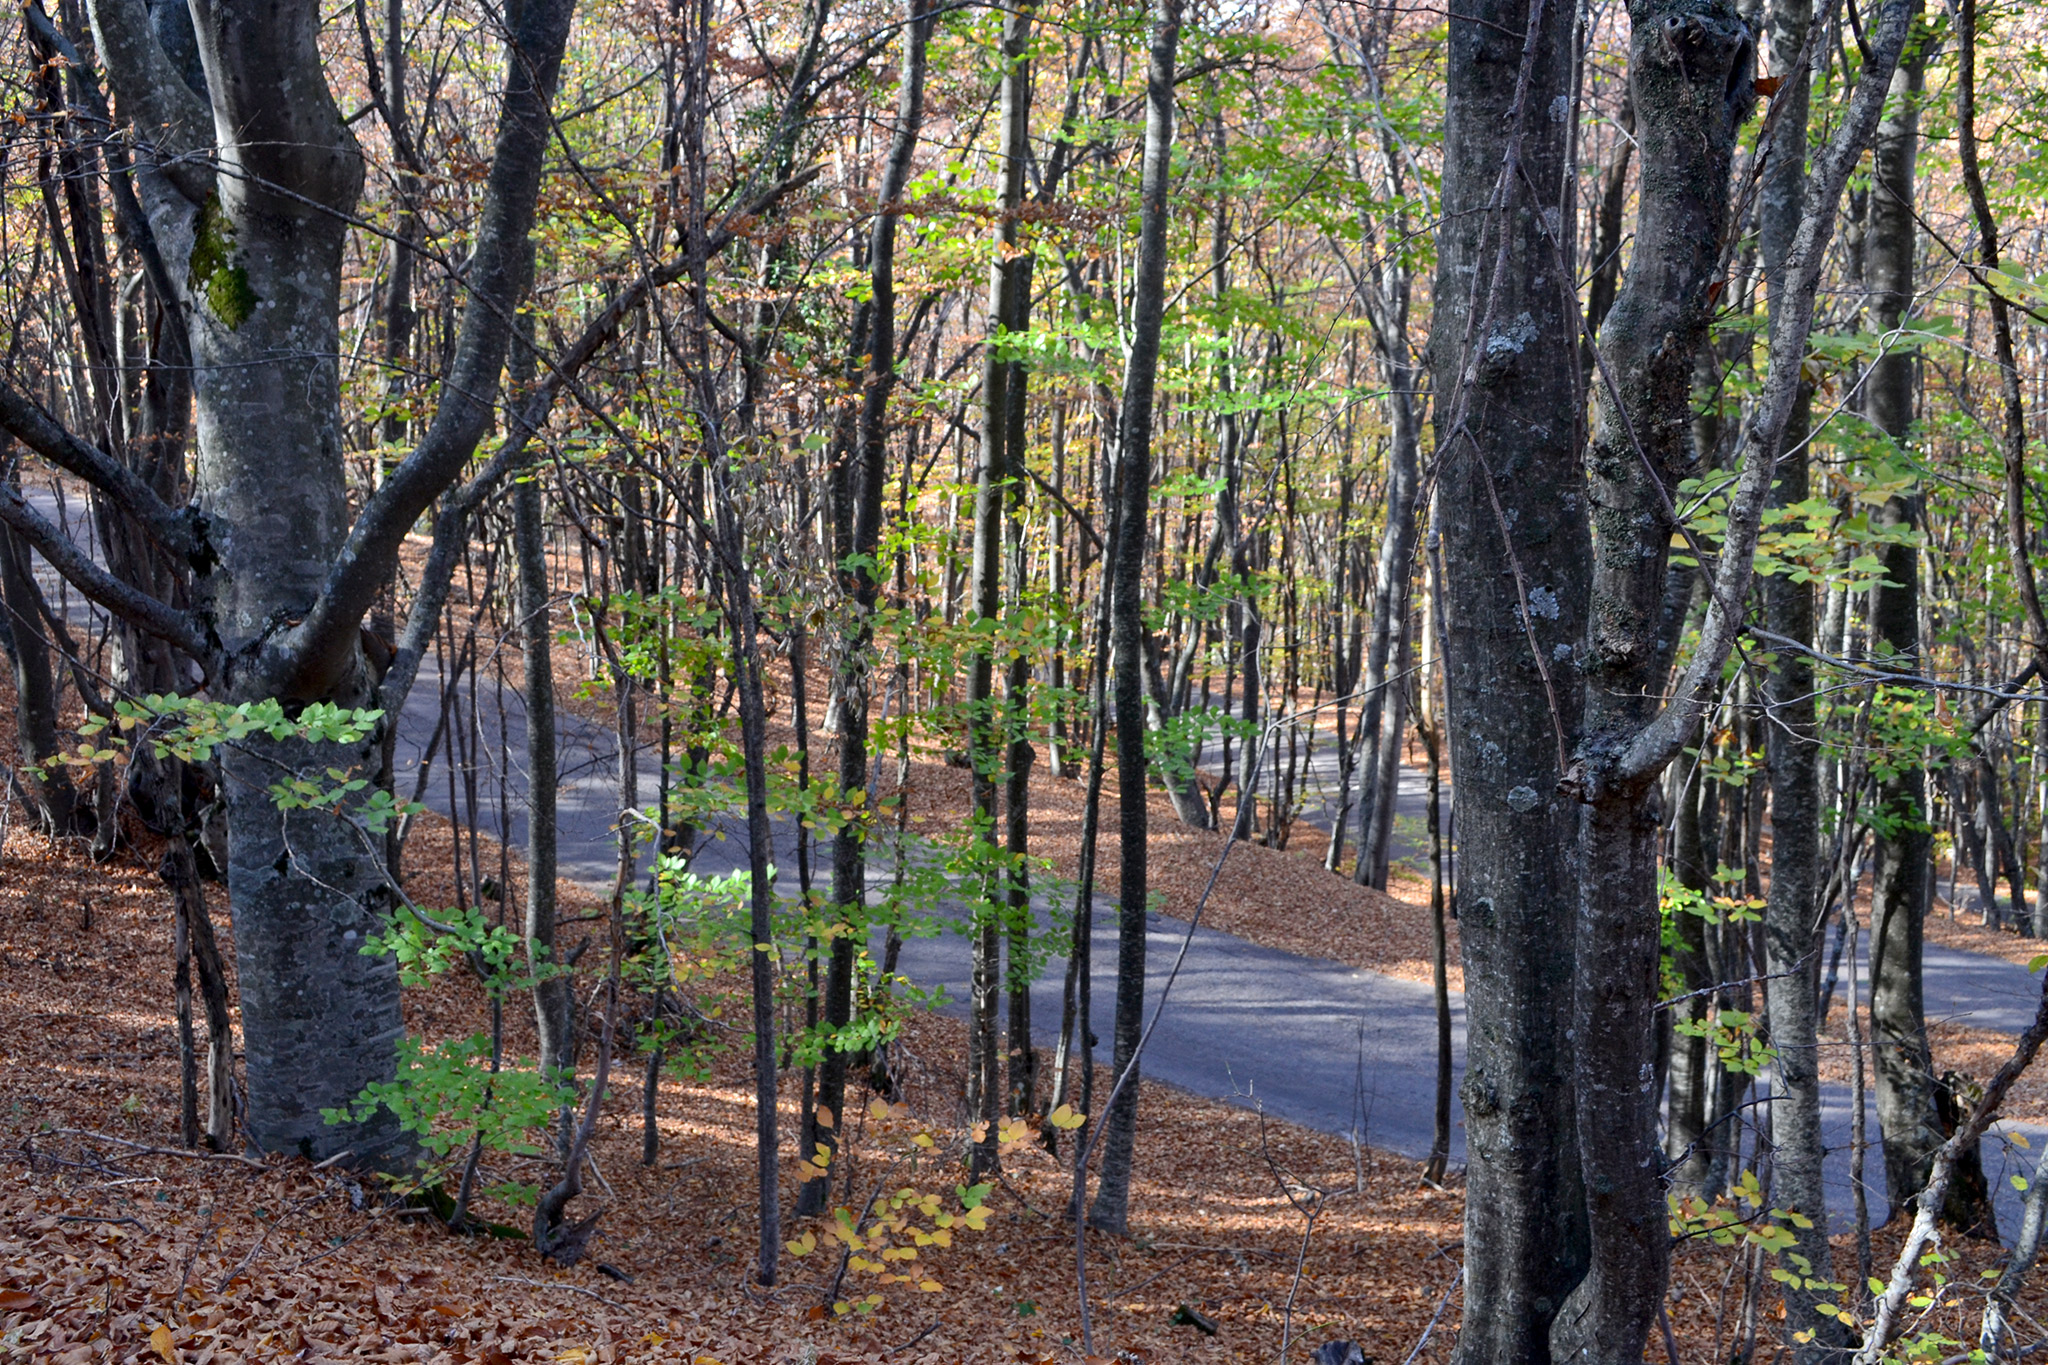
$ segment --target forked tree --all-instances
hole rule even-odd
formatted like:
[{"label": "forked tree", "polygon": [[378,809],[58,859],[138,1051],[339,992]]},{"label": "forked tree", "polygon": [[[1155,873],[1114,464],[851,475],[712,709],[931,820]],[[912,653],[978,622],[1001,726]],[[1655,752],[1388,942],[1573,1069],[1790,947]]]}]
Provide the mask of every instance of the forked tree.
[{"label": "forked tree", "polygon": [[[320,43],[321,13],[310,1],[193,0],[189,10],[137,0],[93,0],[91,32],[124,143],[113,179],[117,222],[161,306],[189,345],[197,472],[191,505],[171,506],[133,472],[123,453],[68,431],[24,393],[0,386],[0,426],[120,508],[191,576],[190,606],[159,599],[108,571],[12,490],[0,495],[0,516],[81,591],[122,621],[177,648],[199,667],[209,697],[232,704],[277,699],[291,715],[314,703],[375,707],[384,676],[412,677],[441,598],[422,593],[393,661],[366,652],[361,623],[393,571],[401,539],[461,474],[496,421],[496,398],[525,278],[526,246],[552,127],[550,115],[574,0],[524,0],[503,10],[506,56],[493,152],[462,280],[468,298],[437,408],[420,441],[353,516],[345,480],[339,337],[344,243],[357,224],[365,161],[328,85]],[[257,736],[222,753],[247,1079],[247,1132],[261,1148],[323,1158],[347,1150],[361,1164],[403,1160],[404,1142],[391,1113],[331,1126],[321,1116],[393,1074],[401,1020],[394,962],[361,951],[394,896],[378,846],[345,814],[281,811],[271,787],[300,776],[323,785],[332,766],[374,767],[375,736],[350,746]],[[172,57],[190,29],[197,69]]]}]

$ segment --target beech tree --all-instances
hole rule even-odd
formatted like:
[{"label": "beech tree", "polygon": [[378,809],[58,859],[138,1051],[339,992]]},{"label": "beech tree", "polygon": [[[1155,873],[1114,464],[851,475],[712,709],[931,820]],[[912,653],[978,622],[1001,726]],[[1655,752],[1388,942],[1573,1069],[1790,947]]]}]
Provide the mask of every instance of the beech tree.
[{"label": "beech tree", "polygon": [[1569,17],[1536,3],[1453,9],[1444,202],[1454,219],[1439,260],[1433,336],[1447,587],[1445,644],[1452,743],[1467,864],[1459,886],[1471,1027],[1465,1093],[1470,1150],[1464,1360],[1639,1360],[1661,1300],[1669,1252],[1652,1057],[1659,974],[1654,792],[1658,778],[1712,703],[1743,620],[1756,544],[1785,429],[1797,404],[1813,308],[1843,186],[1873,134],[1916,7],[1906,0],[1885,5],[1849,111],[1813,165],[1771,310],[1768,372],[1740,457],[1697,643],[1675,683],[1660,631],[1665,568],[1677,522],[1670,491],[1693,461],[1690,380],[1717,290],[1735,133],[1752,100],[1753,37],[1729,3],[1646,0],[1631,5],[1631,106],[1645,153],[1634,253],[1601,334],[1594,377],[1595,420],[1582,471],[1577,342],[1582,326],[1557,204],[1576,79]]},{"label": "beech tree", "polygon": [[[442,398],[420,443],[351,521],[344,480],[338,364],[342,250],[362,189],[362,158],[325,79],[315,6],[200,2],[191,9],[199,79],[166,50],[155,15],[139,0],[110,0],[91,6],[93,34],[131,157],[135,208],[123,220],[191,354],[198,473],[190,506],[169,505],[110,452],[63,429],[28,396],[9,390],[0,423],[36,452],[105,493],[190,569],[195,593],[189,608],[151,597],[111,575],[17,495],[0,495],[0,515],[89,598],[195,661],[217,700],[362,708],[391,703],[360,630],[407,531],[461,472],[492,425],[550,128],[549,112],[574,6],[567,0],[535,0],[507,12],[505,78],[485,201],[464,277],[470,296]],[[282,812],[270,791],[282,778],[326,782],[336,747],[298,737],[257,738],[222,755],[251,1138],[265,1149],[383,1164],[403,1159],[403,1139],[391,1114],[330,1126],[322,1111],[347,1107],[368,1083],[391,1078],[400,1028],[397,974],[391,961],[361,951],[392,899],[385,869],[357,826],[324,812]],[[416,657],[431,626],[417,610],[400,648]],[[375,745],[366,739],[340,757],[344,766],[370,766]],[[162,23],[179,32],[183,16],[171,8]]]}]

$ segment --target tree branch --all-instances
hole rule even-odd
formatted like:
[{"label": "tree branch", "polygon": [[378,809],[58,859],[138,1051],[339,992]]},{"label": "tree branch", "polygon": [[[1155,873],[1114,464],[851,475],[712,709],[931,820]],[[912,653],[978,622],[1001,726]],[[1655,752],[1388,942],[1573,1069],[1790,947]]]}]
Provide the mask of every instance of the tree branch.
[{"label": "tree branch", "polygon": [[213,145],[213,121],[211,108],[184,81],[156,39],[143,0],[90,0],[89,11],[95,44],[105,64],[120,116],[132,125],[137,142],[149,152],[148,160],[162,168],[174,186],[194,205],[202,203],[213,184],[213,171],[201,155]]},{"label": "tree branch", "polygon": [[1641,781],[1654,777],[1679,752],[1693,726],[1712,706],[1719,689],[1721,669],[1741,632],[1762,518],[1784,429],[1796,400],[1800,371],[1811,331],[1816,295],[1842,192],[1850,174],[1875,133],[1894,72],[1921,7],[1920,0],[1885,0],[1870,60],[1860,77],[1845,118],[1816,160],[1805,189],[1806,214],[1787,254],[1787,306],[1772,310],[1769,369],[1757,417],[1750,427],[1697,648],[1667,706],[1634,737],[1611,771],[1610,781]]},{"label": "tree branch", "polygon": [[97,565],[69,536],[30,506],[12,484],[0,485],[0,520],[20,534],[49,564],[90,599],[141,630],[164,640],[191,656],[211,679],[215,669],[215,650],[198,617],[176,609],[128,585]]},{"label": "tree branch", "polygon": [[72,433],[29,397],[0,378],[0,427],[54,464],[90,482],[132,515],[161,547],[190,560],[203,552],[200,540],[186,516],[164,503],[138,474]]}]

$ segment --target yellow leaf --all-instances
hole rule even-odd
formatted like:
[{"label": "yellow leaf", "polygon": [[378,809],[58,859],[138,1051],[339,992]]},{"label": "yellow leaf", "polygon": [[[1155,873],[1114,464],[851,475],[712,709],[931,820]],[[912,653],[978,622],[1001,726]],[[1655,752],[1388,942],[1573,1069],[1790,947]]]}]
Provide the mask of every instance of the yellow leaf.
[{"label": "yellow leaf", "polygon": [[927,1279],[920,1282],[918,1286],[921,1291],[929,1293],[942,1291],[943,1287],[941,1283],[932,1279]]},{"label": "yellow leaf", "polygon": [[166,1325],[157,1325],[150,1334],[150,1344],[169,1365],[180,1365],[182,1357],[175,1345],[173,1331]]},{"label": "yellow leaf", "polygon": [[1046,1121],[1054,1127],[1060,1129],[1074,1129],[1086,1122],[1085,1117],[1074,1111],[1068,1104],[1060,1104],[1046,1117]]},{"label": "yellow leaf", "polygon": [[871,1101],[868,1110],[870,1117],[878,1121],[888,1118],[890,1113],[889,1106],[885,1100],[878,1098]]}]

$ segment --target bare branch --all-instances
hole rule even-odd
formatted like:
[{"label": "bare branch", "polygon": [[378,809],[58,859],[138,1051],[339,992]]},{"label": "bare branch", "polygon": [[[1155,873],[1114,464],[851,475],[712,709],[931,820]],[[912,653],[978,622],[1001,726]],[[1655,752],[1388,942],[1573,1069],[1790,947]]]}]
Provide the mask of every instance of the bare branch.
[{"label": "bare branch", "polygon": [[162,548],[189,559],[201,551],[192,524],[180,512],[164,503],[137,473],[75,435],[25,394],[0,378],[0,427],[54,464],[90,482],[136,519]]},{"label": "bare branch", "polygon": [[210,679],[215,670],[215,651],[197,616],[176,609],[120,581],[97,564],[73,539],[29,505],[12,484],[0,485],[0,520],[18,532],[63,576],[90,599],[141,630],[169,642],[198,662]]}]

